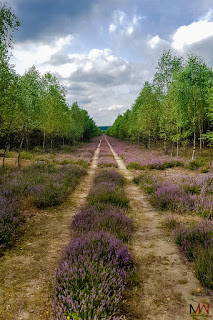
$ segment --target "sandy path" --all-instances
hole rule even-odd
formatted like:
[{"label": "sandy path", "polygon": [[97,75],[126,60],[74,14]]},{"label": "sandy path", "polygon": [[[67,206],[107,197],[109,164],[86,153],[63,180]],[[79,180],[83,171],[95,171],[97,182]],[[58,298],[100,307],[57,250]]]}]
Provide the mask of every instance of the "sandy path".
[{"label": "sandy path", "polygon": [[[131,248],[138,262],[139,268],[139,284],[133,288],[129,296],[128,304],[126,308],[127,312],[127,318],[130,320],[138,319],[142,320],[146,319],[157,320],[184,320],[196,318],[189,315],[190,311],[190,303],[196,309],[199,303],[208,305],[209,301],[209,297],[201,297],[193,294],[200,285],[198,281],[193,274],[192,267],[187,260],[182,257],[168,232],[162,226],[162,222],[165,218],[150,205],[148,199],[143,193],[141,189],[132,182],[133,175],[126,167],[123,161],[115,152],[109,143],[108,143],[122,173],[128,181],[125,188],[125,191],[130,201],[131,208],[133,212],[137,227]],[[199,319],[205,318],[200,315]],[[210,316],[212,312],[210,305]]]},{"label": "sandy path", "polygon": [[77,213],[86,200],[90,189],[92,185],[97,165],[97,161],[100,148],[100,143],[94,154],[93,160],[86,177],[81,180],[80,183],[64,205],[54,209],[37,212],[30,212],[30,216],[25,226],[26,230],[22,238],[15,248],[7,252],[4,256],[0,258],[0,320],[22,320],[26,319],[41,320],[50,319],[50,281],[57,265],[57,262],[61,255],[63,249],[69,241],[72,235],[70,225],[72,217]]}]

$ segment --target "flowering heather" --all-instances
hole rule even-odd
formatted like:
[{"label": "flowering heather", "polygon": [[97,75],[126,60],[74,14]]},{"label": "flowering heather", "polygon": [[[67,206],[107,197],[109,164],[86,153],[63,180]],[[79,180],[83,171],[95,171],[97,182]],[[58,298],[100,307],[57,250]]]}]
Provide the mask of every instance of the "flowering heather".
[{"label": "flowering heather", "polygon": [[151,197],[151,202],[153,205],[161,210],[168,210],[177,211],[181,213],[184,212],[188,212],[193,210],[194,206],[194,200],[193,196],[188,194],[188,195],[177,185],[172,181],[167,180],[169,181],[163,181],[161,185],[157,188],[156,188]]},{"label": "flowering heather", "polygon": [[130,283],[134,267],[133,259],[126,246],[114,236],[108,233],[100,232],[91,232],[72,241],[67,247],[55,275],[53,288],[54,290],[53,304],[54,320],[65,320],[68,316],[72,319],[110,320],[111,319],[117,320],[121,317],[116,316],[123,301],[122,295],[127,284]]},{"label": "flowering heather", "polygon": [[15,238],[19,226],[23,220],[23,216],[20,212],[19,207],[20,199],[27,199],[34,205],[39,208],[45,208],[45,207],[58,205],[64,201],[70,192],[76,185],[80,176],[84,175],[87,172],[82,167],[78,166],[68,165],[64,167],[57,167],[50,165],[41,164],[26,168],[23,170],[10,170],[1,175],[0,180],[0,252],[6,247],[12,244]]},{"label": "flowering heather", "polygon": [[117,185],[118,186],[123,186],[124,184],[124,178],[119,172],[112,170],[104,170],[106,171],[102,171],[96,175],[94,181],[97,185],[97,183],[107,182],[111,182]]},{"label": "flowering heather", "polygon": [[124,210],[120,208],[112,206],[111,204],[105,206],[104,210],[100,210],[100,207],[96,206],[92,206],[84,208],[81,212],[74,217],[72,224],[73,230],[79,233],[87,233],[90,231],[107,231],[114,234],[118,238],[124,241],[128,241],[133,231],[133,226],[131,221],[125,214]]},{"label": "flowering heather", "polygon": [[174,236],[176,240],[176,242],[182,249],[184,253],[189,260],[193,260],[196,256],[196,251],[198,247],[201,247],[205,248],[212,245],[213,243],[213,224],[210,220],[205,219],[200,222],[197,222],[189,226],[187,226],[180,222],[180,226],[174,230]]},{"label": "flowering heather", "polygon": [[151,194],[160,186],[162,182],[157,178],[154,176],[150,175],[145,172],[134,178],[134,180],[133,180],[135,184],[139,184],[144,190],[147,194]]},{"label": "flowering heather", "polygon": [[110,137],[107,137],[107,139],[110,143],[118,155],[124,159],[125,163],[129,168],[136,169],[140,170],[145,168],[152,169],[162,170],[173,167],[178,166],[183,166],[187,163],[183,159],[162,154],[162,153],[155,150],[148,150],[141,146],[136,145]]},{"label": "flowering heather", "polygon": [[68,165],[64,167],[58,167],[51,165],[39,164],[14,173],[15,174],[11,176],[11,180],[7,182],[7,186],[13,193],[18,195],[22,197],[24,196],[29,198],[32,203],[37,207],[42,208],[58,205],[64,201],[70,192],[76,185],[80,176],[84,175],[87,172],[82,167],[75,165]]},{"label": "flowering heather", "polygon": [[146,193],[151,194],[151,198],[150,198],[152,205],[162,210],[169,210],[176,211],[180,213],[187,212],[193,212],[204,217],[211,218],[213,217],[213,178],[211,173],[202,177],[196,177],[184,179],[180,177],[175,179],[171,179],[164,180],[155,176],[148,174],[144,172],[134,179],[135,184],[140,184]]},{"label": "flowering heather", "polygon": [[4,249],[12,244],[15,239],[18,228],[21,222],[23,222],[23,216],[20,211],[19,208],[18,198],[12,192],[7,190],[3,187],[0,191],[0,245],[0,254]]},{"label": "flowering heather", "polygon": [[98,167],[102,168],[107,167],[113,167],[117,168],[117,162],[115,160],[113,156],[99,156],[99,158],[97,162],[98,163]]},{"label": "flowering heather", "polygon": [[92,205],[96,204],[97,202],[110,203],[113,205],[123,207],[128,207],[129,203],[129,201],[125,195],[122,187],[118,186],[113,182],[101,182],[92,187],[92,188],[89,194],[88,199],[89,204]]}]

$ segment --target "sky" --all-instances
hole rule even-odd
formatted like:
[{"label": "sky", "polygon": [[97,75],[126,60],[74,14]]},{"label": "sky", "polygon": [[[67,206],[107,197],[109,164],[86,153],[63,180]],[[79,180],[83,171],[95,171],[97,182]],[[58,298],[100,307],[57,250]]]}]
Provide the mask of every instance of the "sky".
[{"label": "sky", "polygon": [[171,49],[172,53],[187,58],[187,54],[192,53],[204,59],[209,66],[213,67],[213,0],[207,0],[103,0],[7,0],[8,4],[21,21],[22,25],[14,37],[15,42],[11,61],[15,66],[17,72],[21,75],[33,65],[43,74],[48,71],[57,76],[67,91],[67,102],[71,105],[74,101],[78,102],[80,107],[86,109],[98,126],[112,125],[117,115],[123,113],[131,107],[141,90],[145,81],[152,80],[158,61],[162,55],[163,51]]}]

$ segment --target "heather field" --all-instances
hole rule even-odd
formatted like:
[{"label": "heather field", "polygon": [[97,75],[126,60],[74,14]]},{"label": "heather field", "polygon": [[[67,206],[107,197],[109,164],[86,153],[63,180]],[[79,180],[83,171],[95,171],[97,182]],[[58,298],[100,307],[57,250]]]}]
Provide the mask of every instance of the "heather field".
[{"label": "heather field", "polygon": [[[156,150],[144,150],[142,146],[132,145],[114,138],[107,137],[117,154],[123,159],[127,166],[134,174],[134,183],[140,186],[147,195],[151,205],[161,212],[165,212],[166,225],[173,231],[172,234],[175,242],[180,248],[180,252],[184,254],[189,260],[194,262],[193,264],[196,275],[203,285],[213,290],[213,266],[212,262],[213,238],[213,176],[211,164],[206,172],[200,168],[200,165],[193,165],[193,162],[182,158],[178,158],[161,154],[163,153]],[[180,215],[180,220],[177,215]]]},{"label": "heather field", "polygon": [[163,319],[185,319],[192,319],[188,312],[190,303],[212,304],[213,275],[212,262],[213,257],[212,244],[213,239],[212,208],[213,195],[212,186],[213,177],[210,169],[205,173],[198,168],[191,170],[188,160],[166,156],[156,150],[146,150],[140,147],[103,135],[96,138],[90,143],[48,154],[34,156],[29,160],[29,165],[19,168],[6,166],[1,172],[1,254],[0,267],[1,275],[0,298],[1,303],[0,312],[2,319],[20,319],[57,320],[74,319],[83,320],[106,319],[110,320]]}]

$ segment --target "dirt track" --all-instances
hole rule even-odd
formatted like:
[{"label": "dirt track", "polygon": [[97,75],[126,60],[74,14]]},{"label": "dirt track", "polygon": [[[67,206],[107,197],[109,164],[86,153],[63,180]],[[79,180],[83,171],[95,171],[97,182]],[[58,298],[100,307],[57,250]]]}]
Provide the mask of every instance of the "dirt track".
[{"label": "dirt track", "polygon": [[[125,166],[123,161],[110,146],[112,152],[118,164],[119,169],[128,181],[125,187],[125,191],[130,200],[130,204],[137,229],[130,248],[137,259],[139,270],[139,283],[128,294],[128,300],[125,308],[127,320],[144,320],[148,319],[155,320],[183,320],[194,319],[189,314],[190,303],[196,310],[198,303],[205,304],[209,302],[207,297],[198,297],[193,294],[200,285],[193,273],[191,265],[180,254],[172,239],[162,225],[164,217],[151,207],[147,198],[139,187],[132,183],[133,175]],[[0,320],[22,320],[26,319],[41,320],[50,319],[50,302],[49,295],[50,291],[49,284],[63,249],[69,241],[72,234],[70,227],[71,219],[79,210],[87,198],[96,171],[98,155],[101,148],[97,148],[87,176],[81,182],[65,204],[57,209],[31,213],[27,222],[27,229],[22,239],[13,250],[9,251],[0,260]],[[212,311],[210,305],[210,316]]]},{"label": "dirt track", "polygon": [[89,169],[87,176],[81,180],[75,191],[71,194],[66,204],[55,209],[47,210],[43,210],[40,212],[30,212],[25,226],[26,230],[24,235],[15,248],[7,252],[4,256],[0,258],[0,320],[23,320],[27,319],[40,320],[50,319],[50,281],[54,272],[63,249],[69,241],[72,235],[70,226],[72,217],[76,214],[84,203],[87,197],[95,175],[100,144],[95,152],[92,163]]},{"label": "dirt track", "polygon": [[[128,181],[126,185],[125,191],[130,201],[131,208],[133,212],[137,228],[131,248],[138,262],[140,283],[131,292],[130,298],[126,309],[128,313],[128,319],[133,320],[138,319],[143,320],[147,319],[156,320],[181,320],[194,319],[189,315],[190,311],[190,303],[196,309],[199,303],[208,305],[209,301],[209,297],[201,297],[193,295],[199,287],[200,289],[200,284],[193,274],[192,267],[187,260],[180,255],[179,250],[173,242],[173,240],[162,226],[164,217],[151,206],[147,198],[143,193],[141,189],[132,182],[133,175],[126,167],[123,161],[115,152],[109,143],[108,143],[122,173]],[[211,307],[210,305],[210,315],[212,315]],[[200,319],[205,318],[201,316]]]}]

